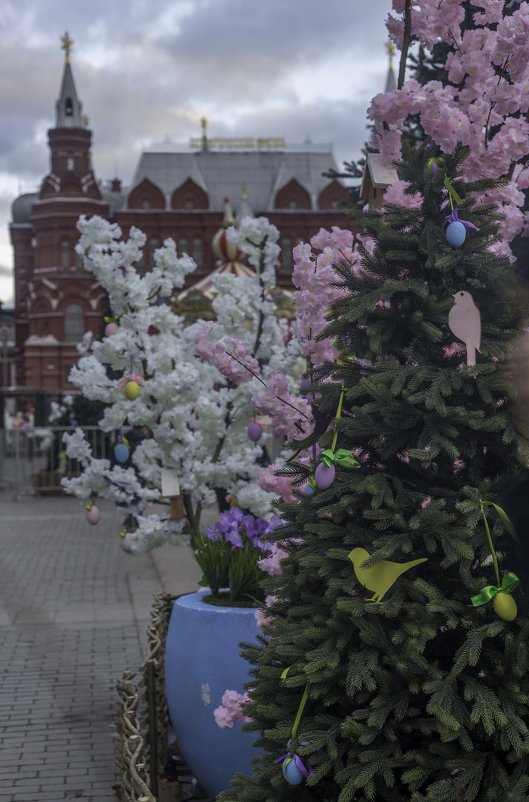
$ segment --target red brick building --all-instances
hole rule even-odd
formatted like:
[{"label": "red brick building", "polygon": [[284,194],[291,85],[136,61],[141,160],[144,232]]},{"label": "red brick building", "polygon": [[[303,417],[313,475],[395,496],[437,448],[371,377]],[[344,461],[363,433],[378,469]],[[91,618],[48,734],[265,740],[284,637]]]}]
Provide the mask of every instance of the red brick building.
[{"label": "red brick building", "polygon": [[188,252],[200,267],[192,279],[194,283],[217,267],[211,243],[222,222],[224,196],[230,197],[235,214],[239,219],[247,213],[266,216],[279,228],[283,259],[278,267],[278,282],[290,287],[292,248],[299,240],[307,240],[322,227],[351,225],[339,203],[348,195],[342,185],[322,175],[336,165],[330,145],[286,145],[281,139],[208,139],[203,123],[203,135],[185,148],[162,144],[142,153],[130,188],[124,191],[118,178],[105,185],[96,179],[91,165],[91,134],[77,94],[69,59],[70,39],[64,38],[66,58],[56,113],[55,127],[49,130],[50,170],[37,193],[21,195],[13,202],[10,229],[15,268],[15,316],[18,384],[50,390],[68,390],[67,373],[78,357],[76,345],[86,330],[98,332],[107,307],[105,294],[82,267],[75,253],[78,216],[96,214],[117,222],[126,234],[132,224],[146,232],[147,240],[144,262],[137,269],[150,270],[153,251],[169,236],[177,242],[179,253]]}]

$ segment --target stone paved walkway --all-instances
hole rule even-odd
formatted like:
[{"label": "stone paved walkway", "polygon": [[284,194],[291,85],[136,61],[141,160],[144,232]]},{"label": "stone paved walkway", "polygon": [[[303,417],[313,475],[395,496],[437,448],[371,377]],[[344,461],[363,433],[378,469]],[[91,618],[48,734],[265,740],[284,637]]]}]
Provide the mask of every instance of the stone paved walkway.
[{"label": "stone paved walkway", "polygon": [[113,736],[116,700],[115,683],[125,669],[137,669],[142,661],[146,630],[154,593],[161,592],[181,593],[197,589],[198,571],[187,547],[166,547],[148,555],[127,555],[120,547],[117,534],[121,521],[113,506],[102,504],[102,522],[94,528],[85,522],[82,504],[75,499],[26,497],[16,502],[0,492],[0,802],[53,802],[75,799],[91,802],[114,802]]}]

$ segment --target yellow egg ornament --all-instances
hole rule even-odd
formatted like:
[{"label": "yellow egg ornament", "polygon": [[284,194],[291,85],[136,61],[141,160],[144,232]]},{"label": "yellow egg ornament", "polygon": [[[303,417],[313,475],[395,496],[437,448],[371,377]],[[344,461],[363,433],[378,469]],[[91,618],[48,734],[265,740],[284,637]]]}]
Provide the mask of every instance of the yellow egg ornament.
[{"label": "yellow egg ornament", "polygon": [[138,383],[133,380],[129,380],[124,387],[124,393],[127,399],[133,401],[137,399],[140,393],[140,387]]},{"label": "yellow egg ornament", "polygon": [[517,616],[517,605],[512,595],[499,591],[493,600],[492,605],[495,612],[502,620],[510,622],[515,620]]}]

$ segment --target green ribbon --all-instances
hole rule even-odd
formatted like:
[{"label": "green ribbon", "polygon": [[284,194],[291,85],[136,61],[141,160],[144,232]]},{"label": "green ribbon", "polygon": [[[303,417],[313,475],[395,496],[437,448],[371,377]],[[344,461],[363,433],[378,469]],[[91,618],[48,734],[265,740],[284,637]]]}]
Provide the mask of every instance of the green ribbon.
[{"label": "green ribbon", "polygon": [[448,192],[451,199],[455,201],[456,205],[460,206],[463,202],[461,198],[453,186],[449,178],[445,175],[444,185]]},{"label": "green ribbon", "polygon": [[108,324],[109,323],[116,322],[118,321],[120,316],[119,315],[116,315],[112,316],[104,316],[103,321]]},{"label": "green ribbon", "polygon": [[500,593],[510,594],[518,585],[520,581],[516,574],[513,572],[508,572],[503,576],[500,587],[489,585],[482,589],[478,595],[471,597],[471,602],[476,607],[487,603],[491,601]]},{"label": "green ribbon", "polygon": [[[293,725],[291,734],[292,738],[296,738],[299,726],[308,697],[308,684],[304,690],[296,715]],[[280,677],[283,682],[286,678],[292,666],[288,666],[288,667],[284,669],[280,676]]]},{"label": "green ribbon", "polygon": [[345,449],[339,449],[335,451],[328,449],[321,453],[321,460],[327,467],[331,467],[333,463],[339,464],[341,466],[347,468],[360,468],[360,463],[353,457],[352,452]]}]

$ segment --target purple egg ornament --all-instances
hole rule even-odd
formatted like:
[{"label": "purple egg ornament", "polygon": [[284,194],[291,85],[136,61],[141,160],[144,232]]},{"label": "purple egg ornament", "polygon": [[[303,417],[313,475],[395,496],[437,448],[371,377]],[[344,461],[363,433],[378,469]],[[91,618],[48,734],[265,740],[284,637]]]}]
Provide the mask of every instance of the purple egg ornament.
[{"label": "purple egg ornament", "polygon": [[466,229],[463,223],[458,220],[449,223],[445,232],[448,243],[455,247],[459,247],[463,245],[466,239]]},{"label": "purple egg ornament", "polygon": [[303,377],[301,380],[300,384],[300,388],[302,391],[306,391],[310,389],[312,385],[311,379],[308,377]]},{"label": "purple egg ornament", "polygon": [[288,757],[283,761],[282,768],[283,776],[290,785],[299,785],[304,779],[304,774],[300,771],[292,757]]},{"label": "purple egg ornament", "polygon": [[335,465],[328,467],[322,461],[315,470],[315,479],[317,487],[323,490],[329,488],[333,484],[336,473]]},{"label": "purple egg ornament", "polygon": [[262,435],[263,431],[261,426],[256,421],[252,421],[247,428],[247,434],[250,440],[254,442],[258,442]]},{"label": "purple egg ornament", "polygon": [[113,322],[109,323],[105,326],[105,336],[109,337],[115,334],[119,331],[119,327],[117,323]]},{"label": "purple egg ornament", "polygon": [[98,524],[100,520],[101,516],[101,511],[96,505],[92,505],[92,507],[87,511],[86,516],[86,520],[89,524],[94,525]]}]

